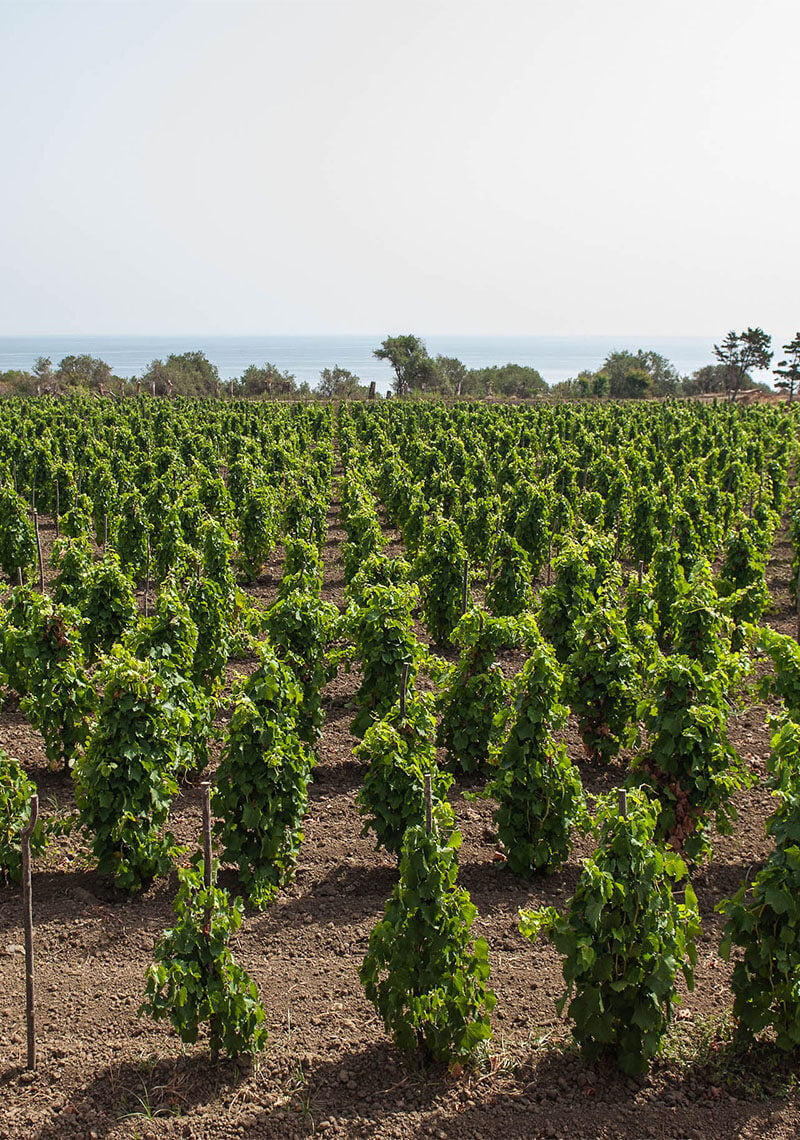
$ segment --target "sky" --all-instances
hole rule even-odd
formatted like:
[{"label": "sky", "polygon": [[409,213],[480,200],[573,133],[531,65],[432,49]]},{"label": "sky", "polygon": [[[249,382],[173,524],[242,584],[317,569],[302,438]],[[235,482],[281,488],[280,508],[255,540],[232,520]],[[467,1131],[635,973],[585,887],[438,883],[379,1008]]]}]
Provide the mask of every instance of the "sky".
[{"label": "sky", "polygon": [[793,0],[225,0],[0,0],[0,155],[0,334],[240,334],[393,332],[556,335],[611,334],[724,336],[728,330],[761,325],[780,345],[800,327],[798,174],[796,46],[800,39],[800,6]]}]

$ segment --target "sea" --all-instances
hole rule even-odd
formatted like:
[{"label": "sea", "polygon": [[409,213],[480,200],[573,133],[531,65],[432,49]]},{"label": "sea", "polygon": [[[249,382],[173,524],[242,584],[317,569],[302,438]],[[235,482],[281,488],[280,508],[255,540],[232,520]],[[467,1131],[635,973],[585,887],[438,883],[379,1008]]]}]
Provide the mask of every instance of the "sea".
[{"label": "sea", "polygon": [[[372,355],[389,333],[356,335],[222,335],[148,336],[80,335],[0,336],[0,372],[15,369],[30,371],[38,357],[49,357],[55,367],[66,355],[88,354],[106,361],[118,377],[139,377],[153,361],[189,351],[202,351],[217,368],[223,381],[239,377],[251,363],[260,366],[269,363],[314,387],[322,369],[338,365],[356,374],[365,383],[375,380],[379,392],[388,391],[393,375],[390,365]],[[458,357],[469,369],[513,363],[535,367],[550,385],[575,376],[585,370],[597,370],[611,351],[653,350],[669,359],[681,375],[688,375],[704,365],[714,363],[713,337],[645,336],[636,335],[554,336],[535,335],[491,336],[434,334],[422,337],[430,355]]]}]

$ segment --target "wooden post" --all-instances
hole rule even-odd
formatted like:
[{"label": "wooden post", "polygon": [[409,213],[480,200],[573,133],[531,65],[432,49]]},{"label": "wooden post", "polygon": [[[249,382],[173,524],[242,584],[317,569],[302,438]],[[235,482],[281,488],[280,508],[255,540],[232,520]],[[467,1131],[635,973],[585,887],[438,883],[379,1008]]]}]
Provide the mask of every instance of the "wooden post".
[{"label": "wooden post", "polygon": [[17,566],[17,573],[18,585],[21,586],[23,585],[23,577],[22,570],[21,566]]},{"label": "wooden post", "polygon": [[59,523],[60,517],[60,492],[58,479],[55,483],[55,515],[54,519],[55,525],[55,531],[56,537],[60,537],[60,527]]},{"label": "wooden post", "polygon": [[35,514],[36,508],[36,477],[34,472],[32,481],[31,496],[31,509]]},{"label": "wooden post", "polygon": [[[207,895],[203,918],[203,934],[210,942],[211,934],[211,926],[213,915],[213,906],[211,900],[211,892],[214,885],[212,840],[211,783],[206,781],[201,784],[203,817],[203,843],[204,885]],[[210,1018],[211,1027],[214,1031],[218,1024],[218,1014],[212,1014]],[[208,975],[212,976],[214,969],[214,961],[208,960]],[[217,1049],[212,1049],[211,1054],[213,1062],[219,1058]]]},{"label": "wooden post", "polygon": [[44,591],[44,583],[43,564],[41,544],[38,519],[38,514],[34,510],[33,517],[35,531],[38,567],[39,573],[39,589],[42,594]]},{"label": "wooden post", "polygon": [[432,830],[432,777],[430,773],[425,773],[424,777],[425,795],[425,821],[426,831],[429,835]]},{"label": "wooden post", "polygon": [[627,791],[624,787],[618,788],[619,802],[619,813],[622,819],[627,818]]},{"label": "wooden post", "polygon": [[146,555],[146,570],[145,581],[144,604],[144,616],[149,617],[149,601],[150,579],[150,563],[151,557],[149,532],[147,536]]},{"label": "wooden post", "polygon": [[373,401],[376,397],[376,381],[372,380],[370,383],[368,395],[368,399]]},{"label": "wooden post", "polygon": [[105,555],[107,546],[108,534],[108,512],[104,512],[103,531],[103,552]]},{"label": "wooden post", "polygon": [[641,590],[643,583],[644,562],[641,559],[638,564],[638,585]]},{"label": "wooden post", "polygon": [[462,575],[462,614],[466,614],[468,606],[469,580],[469,564],[467,559],[464,560]]},{"label": "wooden post", "polygon": [[552,541],[550,541],[548,547],[548,554],[546,576],[546,585],[551,586],[552,570]]},{"label": "wooden post", "polygon": [[400,693],[399,699],[400,707],[400,724],[403,725],[405,721],[406,709],[406,696],[409,668],[409,663],[404,663],[402,667]]},{"label": "wooden post", "polygon": [[[214,884],[213,880],[212,859],[212,824],[210,794],[211,786],[210,782],[206,781],[201,784],[203,815],[203,841],[204,863],[204,884],[207,890],[211,890]],[[206,919],[210,922],[210,913]]]},{"label": "wooden post", "polygon": [[33,1071],[36,1067],[35,1000],[35,984],[33,938],[31,867],[31,837],[37,821],[39,808],[38,795],[32,795],[30,803],[30,818],[21,835],[23,916],[26,972],[27,1069]]}]

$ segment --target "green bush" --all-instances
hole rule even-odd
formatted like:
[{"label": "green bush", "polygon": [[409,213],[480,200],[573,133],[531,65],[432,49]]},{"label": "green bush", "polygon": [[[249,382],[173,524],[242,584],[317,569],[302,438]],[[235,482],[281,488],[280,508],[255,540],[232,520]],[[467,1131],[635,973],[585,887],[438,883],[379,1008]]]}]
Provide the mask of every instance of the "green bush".
[{"label": "green bush", "polygon": [[[36,792],[36,787],[16,760],[9,757],[4,750],[0,748],[0,875],[6,880],[18,882],[21,876],[21,835],[30,820],[30,799]],[[43,822],[39,818],[31,835],[31,856],[39,855],[47,844]]]},{"label": "green bush", "polygon": [[732,945],[740,947],[744,954],[735,962],[731,982],[734,994],[734,1014],[748,1039],[768,1027],[774,1028],[778,1048],[794,1051],[800,1044],[800,829],[800,725],[785,717],[774,722],[771,764],[776,793],[780,802],[778,809],[768,821],[767,830],[776,846],[750,883],[744,883],[732,899],[724,900],[717,908],[727,919],[720,951],[723,958],[729,959]]},{"label": "green bush", "polygon": [[620,815],[616,794],[599,801],[597,819],[598,845],[594,854],[584,862],[577,888],[563,915],[551,907],[521,913],[520,931],[533,942],[541,931],[547,933],[564,960],[562,966],[566,989],[556,1006],[560,1013],[569,1001],[568,1014],[574,1020],[573,1034],[588,1060],[610,1056],[626,1074],[644,1073],[664,1037],[673,1005],[678,1001],[675,980],[679,968],[691,990],[696,959],[695,940],[700,928],[695,895],[687,879],[682,904],[673,897],[675,884],[686,879],[686,867],[676,853],[664,850],[655,839],[658,809],[641,790],[630,790],[627,799],[627,816]]},{"label": "green bush", "polygon": [[456,854],[462,836],[457,832],[443,838],[435,815],[430,834],[422,824],[409,826],[403,841],[398,880],[381,919],[370,934],[369,947],[359,974],[368,999],[373,1003],[400,1051],[418,1056],[421,1061],[446,1063],[466,1058],[492,1034],[489,1018],[496,999],[487,986],[490,971],[487,942],[479,937],[470,947],[470,929],[477,912],[466,891],[456,886],[457,869]]},{"label": "green bush", "polygon": [[100,872],[112,874],[116,888],[133,894],[170,869],[175,848],[173,835],[162,835],[177,788],[175,773],[177,761],[177,740],[186,717],[165,700],[165,683],[152,666],[133,657],[126,649],[116,646],[95,678],[103,694],[96,727],[85,752],[75,763],[76,799],[82,825],[92,837],[92,847]]},{"label": "green bush", "polygon": [[212,803],[216,818],[215,831],[221,844],[223,860],[237,864],[241,881],[253,906],[266,906],[291,877],[303,837],[302,820],[307,808],[307,791],[311,776],[312,756],[298,735],[297,716],[303,692],[293,673],[266,644],[260,649],[260,664],[237,696],[216,777]]},{"label": "green bush", "polygon": [[584,819],[585,810],[579,773],[569,760],[564,745],[555,741],[553,734],[566,721],[567,709],[558,702],[563,678],[551,648],[539,639],[515,683],[514,713],[508,737],[493,758],[496,774],[485,790],[499,805],[494,817],[509,869],[519,874],[529,875],[535,871],[554,871],[569,857],[571,827]]},{"label": "green bush", "polygon": [[195,1044],[202,1023],[209,1023],[209,1043],[213,1056],[222,1050],[229,1057],[256,1053],[266,1046],[265,1014],[254,982],[234,959],[228,946],[231,937],[241,926],[243,911],[241,900],[237,899],[231,904],[225,892],[217,888],[207,889],[202,882],[202,864],[199,870],[178,868],[179,890],[174,905],[176,920],[172,928],[164,932],[154,948],[154,961],[147,969],[145,977],[145,997],[139,1011],[159,1020],[168,1018],[184,1044]]},{"label": "green bush", "polygon": [[438,769],[435,759],[435,724],[433,699],[430,695],[411,693],[406,701],[405,714],[401,721],[399,704],[395,705],[384,718],[368,728],[363,740],[355,749],[355,756],[369,764],[358,798],[359,809],[366,818],[362,834],[375,833],[377,845],[381,845],[388,851],[399,854],[407,827],[422,822],[425,816],[425,775],[431,775],[434,800],[442,802],[440,823],[453,816],[445,798],[453,780],[452,776]]}]

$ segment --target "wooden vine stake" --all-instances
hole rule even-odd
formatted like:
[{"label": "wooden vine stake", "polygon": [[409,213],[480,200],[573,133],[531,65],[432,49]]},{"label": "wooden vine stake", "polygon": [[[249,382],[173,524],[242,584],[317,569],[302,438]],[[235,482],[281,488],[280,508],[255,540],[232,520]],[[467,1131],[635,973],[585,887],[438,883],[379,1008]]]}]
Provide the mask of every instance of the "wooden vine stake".
[{"label": "wooden vine stake", "polygon": [[150,570],[151,554],[149,532],[147,536],[146,553],[146,569],[145,580],[144,603],[144,615],[146,619],[149,615],[149,602],[150,580]]},{"label": "wooden vine stake", "polygon": [[623,787],[618,789],[619,803],[619,813],[622,819],[626,819],[628,814],[627,807],[627,790]]},{"label": "wooden vine stake", "polygon": [[39,578],[39,589],[42,594],[44,591],[44,580],[43,563],[41,543],[39,528],[39,524],[38,513],[34,510],[33,517],[35,532],[37,555]]},{"label": "wooden vine stake", "polygon": [[469,564],[467,559],[464,560],[462,575],[462,614],[466,614],[468,606],[469,576]]},{"label": "wooden vine stake", "polygon": [[31,837],[38,818],[39,804],[38,795],[32,795],[30,803],[30,815],[29,820],[21,835],[23,918],[26,972],[27,1069],[33,1071],[36,1067],[35,1000],[35,984],[33,938],[31,863]]},{"label": "wooden vine stake", "polygon": [[402,667],[400,692],[399,701],[400,724],[403,725],[405,721],[406,711],[406,698],[409,668],[409,663],[404,663]]},{"label": "wooden vine stake", "polygon": [[56,537],[60,537],[60,496],[59,481],[55,480],[55,511],[54,515],[55,533]]},{"label": "wooden vine stake", "polygon": [[[207,897],[203,918],[203,933],[206,939],[210,942],[213,911],[211,895],[214,885],[212,839],[211,784],[205,780],[201,785],[203,821],[203,858],[204,886]],[[216,1028],[218,1014],[212,1014],[210,1019],[213,1032]],[[208,967],[209,976],[213,973],[214,967],[213,961],[209,960]],[[218,1060],[218,1054],[217,1050],[212,1050],[212,1060]]]},{"label": "wooden vine stake", "polygon": [[432,828],[432,777],[430,773],[424,773],[425,802],[425,820],[426,832],[430,835]]},{"label": "wooden vine stake", "polygon": [[[212,858],[212,835],[211,796],[211,785],[209,781],[205,781],[201,784],[203,821],[203,847],[204,869],[204,888],[210,892],[214,885]],[[208,908],[204,921],[207,926],[210,921],[210,908]]]},{"label": "wooden vine stake", "polygon": [[641,590],[643,584],[644,562],[641,560],[639,560],[638,565],[638,585]]}]

